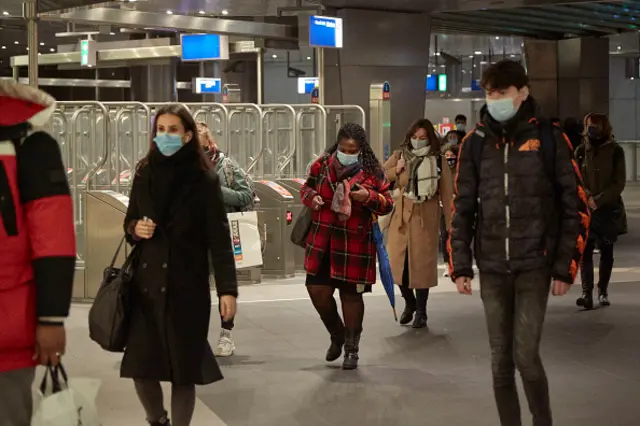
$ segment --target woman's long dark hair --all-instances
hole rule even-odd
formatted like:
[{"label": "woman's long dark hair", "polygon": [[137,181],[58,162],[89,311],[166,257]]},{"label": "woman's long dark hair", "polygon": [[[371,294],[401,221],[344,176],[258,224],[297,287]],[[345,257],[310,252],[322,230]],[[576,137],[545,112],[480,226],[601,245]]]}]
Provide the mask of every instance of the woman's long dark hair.
[{"label": "woman's long dark hair", "polygon": [[431,121],[425,118],[415,121],[408,129],[406,133],[404,143],[403,141],[402,147],[407,149],[412,150],[411,140],[415,134],[419,129],[424,129],[427,133],[428,141],[431,148],[430,152],[434,153],[436,152],[440,152],[441,148],[441,141],[437,134],[436,135],[435,129]]},{"label": "woman's long dark hair", "polygon": [[342,126],[338,133],[336,143],[326,151],[328,156],[336,152],[340,141],[346,139],[353,139],[359,146],[361,153],[363,169],[367,174],[378,175],[383,172],[381,165],[370,145],[365,131],[360,125],[353,123],[347,123]]},{"label": "woman's long dark hair", "polygon": [[191,132],[193,136],[187,144],[195,144],[194,148],[198,155],[197,165],[201,170],[206,171],[212,168],[212,164],[200,144],[198,132],[195,120],[187,108],[180,104],[167,104],[158,110],[154,119],[150,137],[149,149],[146,155],[138,164],[136,170],[139,171],[147,165],[152,154],[157,148],[154,139],[157,134],[157,123],[159,118],[163,115],[167,114],[177,116],[180,120],[186,132]]}]

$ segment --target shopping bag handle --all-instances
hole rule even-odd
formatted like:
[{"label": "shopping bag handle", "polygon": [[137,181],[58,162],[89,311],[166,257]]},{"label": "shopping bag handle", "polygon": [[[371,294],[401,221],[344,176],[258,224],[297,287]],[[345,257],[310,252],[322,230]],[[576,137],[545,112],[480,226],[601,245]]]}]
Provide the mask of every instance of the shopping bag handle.
[{"label": "shopping bag handle", "polygon": [[126,236],[123,236],[121,240],[113,257],[109,266],[110,269],[113,269],[114,266],[118,256],[121,250],[126,239]]},{"label": "shopping bag handle", "polygon": [[[63,388],[63,384],[68,388],[68,377],[66,372],[62,364],[55,365],[57,366],[47,365],[45,373],[40,386],[40,390],[43,395],[46,393],[47,387],[47,377],[51,375],[52,387],[52,393],[62,392]],[[60,375],[62,378],[62,383],[60,380]]]}]

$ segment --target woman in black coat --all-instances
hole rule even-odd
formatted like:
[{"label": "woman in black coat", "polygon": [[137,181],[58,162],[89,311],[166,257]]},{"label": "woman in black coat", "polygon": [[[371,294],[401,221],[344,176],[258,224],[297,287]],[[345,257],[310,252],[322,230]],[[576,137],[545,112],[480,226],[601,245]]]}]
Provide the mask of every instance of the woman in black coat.
[{"label": "woman in black coat", "polygon": [[211,299],[209,284],[209,253],[215,270],[215,279],[223,317],[231,318],[235,315],[237,290],[235,264],[228,224],[219,181],[200,145],[194,119],[186,109],[178,104],[161,108],[155,117],[149,153],[138,165],[124,226],[129,243],[136,246],[130,333],[121,368],[121,377],[132,378],[150,425],[169,425],[160,382],[172,382],[172,397],[171,408],[175,426],[189,426],[195,405],[195,385],[204,385],[223,379],[207,339],[210,319]]}]

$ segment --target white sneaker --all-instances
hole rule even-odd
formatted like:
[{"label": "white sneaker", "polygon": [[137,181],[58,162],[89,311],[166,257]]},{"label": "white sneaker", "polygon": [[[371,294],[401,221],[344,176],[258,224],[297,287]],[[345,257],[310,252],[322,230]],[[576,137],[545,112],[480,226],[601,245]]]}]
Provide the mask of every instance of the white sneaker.
[{"label": "white sneaker", "polygon": [[443,277],[447,278],[450,277],[449,272],[449,268],[447,264],[443,264],[443,266],[442,266],[444,270]]},{"label": "white sneaker", "polygon": [[214,355],[217,357],[227,357],[232,356],[235,352],[236,347],[234,342],[232,339],[232,333],[228,330],[222,329],[220,335],[219,341],[217,346],[214,351]]}]

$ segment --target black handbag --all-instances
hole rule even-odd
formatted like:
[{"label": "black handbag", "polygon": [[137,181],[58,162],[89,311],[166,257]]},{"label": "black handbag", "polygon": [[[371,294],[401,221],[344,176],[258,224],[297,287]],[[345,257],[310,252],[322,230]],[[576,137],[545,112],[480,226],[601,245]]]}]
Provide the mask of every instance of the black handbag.
[{"label": "black handbag", "polygon": [[129,286],[133,277],[133,260],[137,251],[135,248],[126,259],[122,268],[114,268],[114,264],[125,241],[124,236],[114,255],[110,265],[105,269],[102,282],[89,313],[89,328],[90,338],[105,350],[111,352],[123,352],[128,339],[129,323]]},{"label": "black handbag", "polygon": [[307,238],[311,228],[312,222],[312,215],[313,213],[311,209],[307,207],[304,207],[300,215],[296,221],[293,227],[290,238],[294,244],[303,248],[306,248],[306,244]]}]

